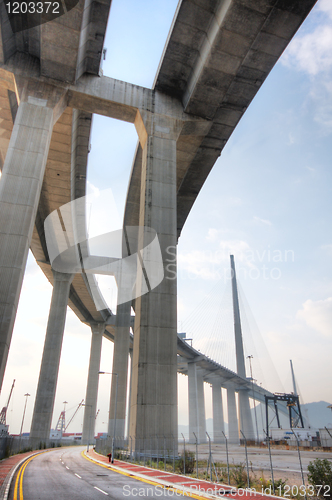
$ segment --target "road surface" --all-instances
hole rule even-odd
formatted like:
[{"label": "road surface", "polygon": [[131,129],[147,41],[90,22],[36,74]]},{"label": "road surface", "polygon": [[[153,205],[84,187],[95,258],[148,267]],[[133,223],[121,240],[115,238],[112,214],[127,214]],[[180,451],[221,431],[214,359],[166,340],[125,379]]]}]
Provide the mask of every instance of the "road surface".
[{"label": "road surface", "polygon": [[161,487],[157,487],[115,472],[91,462],[81,455],[85,447],[61,448],[49,452],[42,453],[28,460],[17,471],[11,485],[9,496],[9,500],[101,500],[107,497],[111,499],[129,499],[143,497],[154,499],[161,498],[163,493]]}]

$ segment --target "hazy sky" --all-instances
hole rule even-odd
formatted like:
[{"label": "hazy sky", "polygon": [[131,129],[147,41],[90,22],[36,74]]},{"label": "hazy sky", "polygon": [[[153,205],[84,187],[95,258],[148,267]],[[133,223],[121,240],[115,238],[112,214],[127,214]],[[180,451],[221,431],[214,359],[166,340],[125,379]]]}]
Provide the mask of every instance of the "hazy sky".
[{"label": "hazy sky", "polygon": [[[196,347],[214,352],[232,369],[234,362],[229,353],[233,351],[231,321],[219,306],[229,299],[228,282],[229,254],[234,253],[239,281],[258,327],[254,327],[248,311],[247,315],[252,334],[244,327],[246,355],[253,354],[254,378],[272,391],[291,391],[289,361],[293,360],[297,380],[304,402],[324,400],[332,402],[331,375],[332,326],[332,272],[331,202],[332,172],[330,166],[332,130],[332,6],[330,0],[320,0],[264,84],[235,131],[205,184],[192,210],[179,240],[178,331],[186,331]],[[113,0],[106,42],[107,58],[103,65],[105,75],[148,87],[152,85],[177,2],[173,0]],[[29,431],[39,371],[52,288],[30,255],[25,276],[0,403],[4,406],[14,377],[16,385],[7,418],[11,432],[19,432],[25,393],[30,393],[24,430]],[[94,116],[88,179],[92,189],[112,188],[121,218],[137,137],[134,126],[103,117]],[[75,407],[85,396],[91,332],[68,310],[53,421],[54,426],[66,399],[68,409]],[[97,431],[106,431],[110,378],[105,375],[100,378]],[[179,424],[187,423],[187,378],[179,375]],[[112,344],[104,340],[101,370],[112,371]],[[211,389],[206,387],[207,418],[211,416]],[[82,412],[68,430],[81,431]],[[103,279],[103,287],[114,305],[115,293]],[[271,359],[279,375],[274,375]]]}]

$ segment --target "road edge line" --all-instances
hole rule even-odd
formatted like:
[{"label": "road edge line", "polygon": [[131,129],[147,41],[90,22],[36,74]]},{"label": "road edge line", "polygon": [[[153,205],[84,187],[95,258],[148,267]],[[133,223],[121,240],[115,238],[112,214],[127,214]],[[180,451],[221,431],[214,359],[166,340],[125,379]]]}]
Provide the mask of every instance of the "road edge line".
[{"label": "road edge line", "polygon": [[7,475],[4,481],[2,489],[1,494],[3,493],[3,495],[0,499],[1,500],[8,500],[8,496],[10,487],[14,476],[18,468],[27,460],[33,456],[39,454],[44,453],[51,450],[46,450],[41,452],[40,450],[37,451],[33,453],[32,453],[26,457],[25,457],[16,464],[15,464],[11,470]]},{"label": "road edge line", "polygon": [[181,489],[178,485],[169,481],[158,480],[158,482],[150,480],[152,479],[142,474],[131,471],[125,471],[120,467],[113,465],[109,465],[106,463],[96,459],[88,456],[85,449],[82,453],[85,457],[85,458],[102,466],[113,471],[129,477],[132,477],[138,480],[154,486],[164,486],[168,489],[173,490],[177,493],[178,492],[182,493],[182,495],[199,500],[214,500],[218,499],[223,500],[229,500],[229,497],[223,496],[211,495],[205,492],[195,492],[184,486],[183,485]]}]

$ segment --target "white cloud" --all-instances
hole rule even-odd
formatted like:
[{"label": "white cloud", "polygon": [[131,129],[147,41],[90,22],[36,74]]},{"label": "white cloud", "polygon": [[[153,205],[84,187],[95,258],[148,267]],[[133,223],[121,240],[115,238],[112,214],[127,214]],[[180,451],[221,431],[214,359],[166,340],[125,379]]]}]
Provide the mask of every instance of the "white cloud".
[{"label": "white cloud", "polygon": [[320,248],[325,252],[332,257],[332,244],[325,244],[327,245],[322,245]]},{"label": "white cloud", "polygon": [[[322,135],[329,135],[332,130],[332,86],[331,82],[332,72],[332,2],[329,0],[321,0],[316,7],[316,12],[324,13],[325,17],[312,32],[297,36],[293,39],[281,59],[282,64],[290,68],[307,74],[310,79],[311,88],[308,97],[309,110],[312,106],[313,118],[321,127]],[[292,145],[292,136],[290,139],[289,145]]]},{"label": "white cloud", "polygon": [[86,196],[86,210],[87,226],[89,237],[92,238],[99,235],[122,228],[122,224],[118,209],[111,189],[100,190],[88,181],[88,193]]},{"label": "white cloud", "polygon": [[320,300],[316,301],[308,300],[303,304],[303,308],[297,312],[297,319],[304,320],[307,325],[322,335],[326,337],[332,337],[332,296],[324,300]]},{"label": "white cloud", "polygon": [[207,238],[206,236],[207,241],[211,241],[212,242],[216,241],[217,238],[220,234],[221,233],[220,230],[213,228],[209,228]]},{"label": "white cloud", "polygon": [[288,49],[285,53],[281,60],[283,64],[289,67],[294,67],[299,70],[304,71],[313,76],[321,72],[326,72],[332,68],[332,53],[331,49],[332,43],[332,28],[331,24],[327,24],[318,27],[311,33],[309,33],[301,37],[296,37],[290,44]]},{"label": "white cloud", "polygon": [[254,221],[264,225],[272,226],[272,225],[271,221],[257,217],[258,216],[254,216]]},{"label": "white cloud", "polygon": [[240,240],[224,240],[219,243],[220,249],[224,251],[226,257],[229,261],[229,255],[233,253],[236,259],[237,260],[243,261],[247,260],[248,253],[252,252],[250,246],[246,241]]},{"label": "white cloud", "polygon": [[318,8],[319,10],[327,13],[332,20],[332,4],[330,0],[320,0],[320,1],[318,4]]},{"label": "white cloud", "polygon": [[290,132],[288,136],[288,140],[287,145],[291,146],[291,145],[295,144],[296,140],[293,134]]},{"label": "white cloud", "polygon": [[228,276],[230,268],[230,256],[232,253],[235,257],[235,261],[243,263],[250,268],[254,267],[252,261],[253,252],[247,242],[240,240],[220,240],[218,243],[218,237],[220,233],[217,229],[209,228],[207,239],[215,244],[212,250],[201,251],[197,250],[186,253],[178,253],[179,274],[184,278],[184,271],[190,278],[199,277],[208,280],[219,279]]}]

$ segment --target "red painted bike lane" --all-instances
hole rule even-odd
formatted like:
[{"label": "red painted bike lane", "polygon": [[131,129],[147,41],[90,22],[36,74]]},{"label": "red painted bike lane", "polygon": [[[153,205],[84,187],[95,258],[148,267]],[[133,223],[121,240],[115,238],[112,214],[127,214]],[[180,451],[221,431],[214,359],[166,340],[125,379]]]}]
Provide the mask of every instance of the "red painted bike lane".
[{"label": "red painted bike lane", "polygon": [[215,483],[190,477],[172,473],[126,462],[116,459],[112,465],[106,456],[101,455],[90,449],[88,453],[84,452],[90,459],[110,468],[115,471],[130,476],[135,477],[145,482],[163,486],[166,488],[173,489],[184,496],[196,498],[206,499],[224,498],[237,500],[253,498],[259,498],[259,500],[268,500],[282,498],[277,496],[264,494],[260,491],[244,489],[238,489],[225,484]]}]

